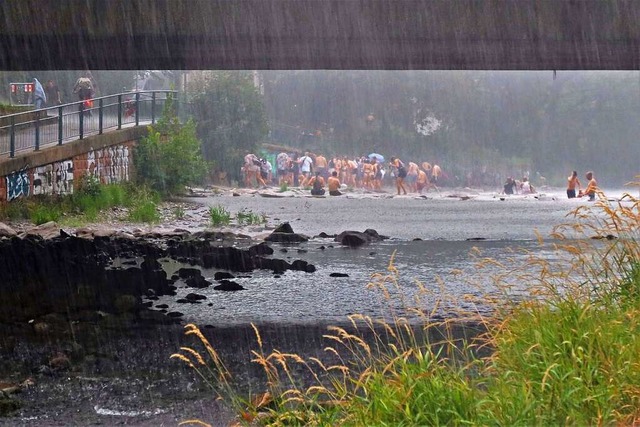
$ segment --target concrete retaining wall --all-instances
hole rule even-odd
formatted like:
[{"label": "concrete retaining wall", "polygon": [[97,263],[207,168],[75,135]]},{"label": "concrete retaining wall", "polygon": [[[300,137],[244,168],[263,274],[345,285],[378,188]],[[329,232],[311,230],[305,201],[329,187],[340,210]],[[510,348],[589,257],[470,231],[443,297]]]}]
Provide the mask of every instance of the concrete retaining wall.
[{"label": "concrete retaining wall", "polygon": [[130,180],[134,176],[133,149],[138,140],[147,134],[147,127],[139,127],[93,136],[66,144],[28,153],[0,162],[0,201],[10,201],[18,198],[41,194],[54,195],[72,194],[76,183],[85,175],[95,176],[103,184],[116,183]]}]

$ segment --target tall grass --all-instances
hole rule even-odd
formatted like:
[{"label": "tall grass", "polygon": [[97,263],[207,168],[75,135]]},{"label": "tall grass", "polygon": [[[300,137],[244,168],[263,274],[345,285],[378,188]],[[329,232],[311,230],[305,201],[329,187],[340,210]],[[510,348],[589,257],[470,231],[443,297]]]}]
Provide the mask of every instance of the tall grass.
[{"label": "tall grass", "polygon": [[[194,347],[173,356],[200,370],[214,389],[238,411],[240,423],[279,426],[335,425],[360,426],[486,425],[522,426],[541,425],[637,425],[640,419],[640,249],[637,238],[640,222],[639,201],[627,195],[622,201],[610,203],[604,198],[589,207],[580,207],[571,213],[568,223],[554,229],[556,258],[543,259],[533,256],[515,266],[510,262],[479,258],[478,269],[488,264],[502,266],[505,271],[493,278],[504,294],[487,296],[478,302],[492,307],[489,315],[460,312],[461,320],[434,321],[435,307],[428,312],[421,298],[429,289],[419,284],[420,291],[411,298],[403,294],[402,278],[392,259],[386,272],[373,275],[369,286],[390,302],[390,314],[378,319],[356,314],[349,317],[349,327],[330,327],[324,338],[333,344],[325,348],[326,360],[276,351],[265,354],[259,330],[254,327],[258,349],[250,355],[265,373],[265,393],[246,397],[231,387],[216,352],[213,363],[205,361]],[[486,332],[473,341],[451,333],[457,323],[465,320],[484,325]],[[195,325],[188,325],[187,334],[197,336],[209,355],[214,351]],[[513,299],[514,284],[528,292]],[[221,385],[214,380],[222,375],[225,380]],[[305,371],[304,380],[293,373]]]},{"label": "tall grass", "polygon": [[35,197],[23,198],[0,204],[0,220],[7,219],[12,221],[29,220],[37,225],[51,221],[60,221],[71,224],[93,222],[100,220],[106,210],[116,207],[123,207],[128,209],[129,215],[127,219],[138,222],[157,222],[161,219],[156,206],[160,201],[158,194],[143,186],[136,186],[130,183],[101,185],[96,178],[88,176],[79,181],[74,193],[66,196],[48,196],[40,195]]}]

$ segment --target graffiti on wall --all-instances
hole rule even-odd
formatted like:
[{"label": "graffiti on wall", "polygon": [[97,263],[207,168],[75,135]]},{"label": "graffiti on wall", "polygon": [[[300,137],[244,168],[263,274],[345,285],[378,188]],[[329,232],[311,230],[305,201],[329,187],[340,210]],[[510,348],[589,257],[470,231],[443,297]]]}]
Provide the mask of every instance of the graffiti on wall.
[{"label": "graffiti on wall", "polygon": [[29,175],[26,169],[11,173],[13,174],[6,176],[7,200],[10,201],[20,197],[27,196],[30,194],[30,182]]},{"label": "graffiti on wall", "polygon": [[88,173],[99,179],[100,182],[104,184],[117,183],[129,180],[129,162],[130,150],[127,145],[110,146],[103,149],[91,151],[87,154],[88,168]]},{"label": "graffiti on wall", "polygon": [[96,177],[100,183],[105,184],[124,182],[130,180],[130,169],[133,165],[132,160],[134,142],[129,142],[84,153],[65,160],[31,168],[26,168],[0,178],[0,200],[10,201],[22,197],[34,195],[61,195],[74,194],[74,181],[80,180],[83,176],[88,175]]},{"label": "graffiti on wall", "polygon": [[41,194],[46,195],[58,194],[57,195],[73,194],[73,170],[74,168],[72,160],[64,160],[66,161],[52,163],[47,165],[34,168],[33,173],[33,194],[37,195]]}]

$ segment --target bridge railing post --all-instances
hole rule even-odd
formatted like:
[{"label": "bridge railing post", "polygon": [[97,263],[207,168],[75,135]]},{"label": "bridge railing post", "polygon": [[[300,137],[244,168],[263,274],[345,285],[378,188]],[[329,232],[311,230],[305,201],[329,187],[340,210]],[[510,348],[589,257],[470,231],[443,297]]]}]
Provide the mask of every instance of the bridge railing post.
[{"label": "bridge railing post", "polygon": [[58,145],[62,145],[63,141],[63,107],[61,106],[59,107],[58,108]]},{"label": "bridge railing post", "polygon": [[10,156],[12,159],[15,155],[15,116],[11,116],[11,122],[10,143]]},{"label": "bridge railing post", "polygon": [[122,107],[122,96],[120,93],[117,97],[117,129],[121,129],[122,127],[122,112],[123,114]]},{"label": "bridge railing post", "polygon": [[40,147],[40,111],[36,111],[35,124],[35,150],[33,151],[39,151]]},{"label": "bridge railing post", "polygon": [[100,98],[98,104],[99,111],[98,112],[98,133],[101,134],[103,133],[103,98]]},{"label": "bridge railing post", "polygon": [[138,92],[136,92],[135,101],[136,99],[135,106],[135,125],[137,126],[139,125],[140,115],[140,93]]},{"label": "bridge railing post", "polygon": [[155,124],[155,116],[156,98],[156,92],[153,92],[152,95],[151,114],[151,123],[154,124]]},{"label": "bridge railing post", "polygon": [[79,122],[79,139],[83,139],[84,129],[84,102],[80,102],[79,113],[78,124]]}]

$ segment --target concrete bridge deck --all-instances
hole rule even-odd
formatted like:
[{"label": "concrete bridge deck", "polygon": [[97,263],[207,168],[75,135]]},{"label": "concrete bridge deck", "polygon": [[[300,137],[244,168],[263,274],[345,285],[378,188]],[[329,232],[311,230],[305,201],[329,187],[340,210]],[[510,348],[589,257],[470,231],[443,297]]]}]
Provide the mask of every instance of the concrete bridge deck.
[{"label": "concrete bridge deck", "polygon": [[0,70],[74,69],[366,69],[585,70],[640,69],[640,0],[208,0],[12,0],[3,0],[0,5]]}]

